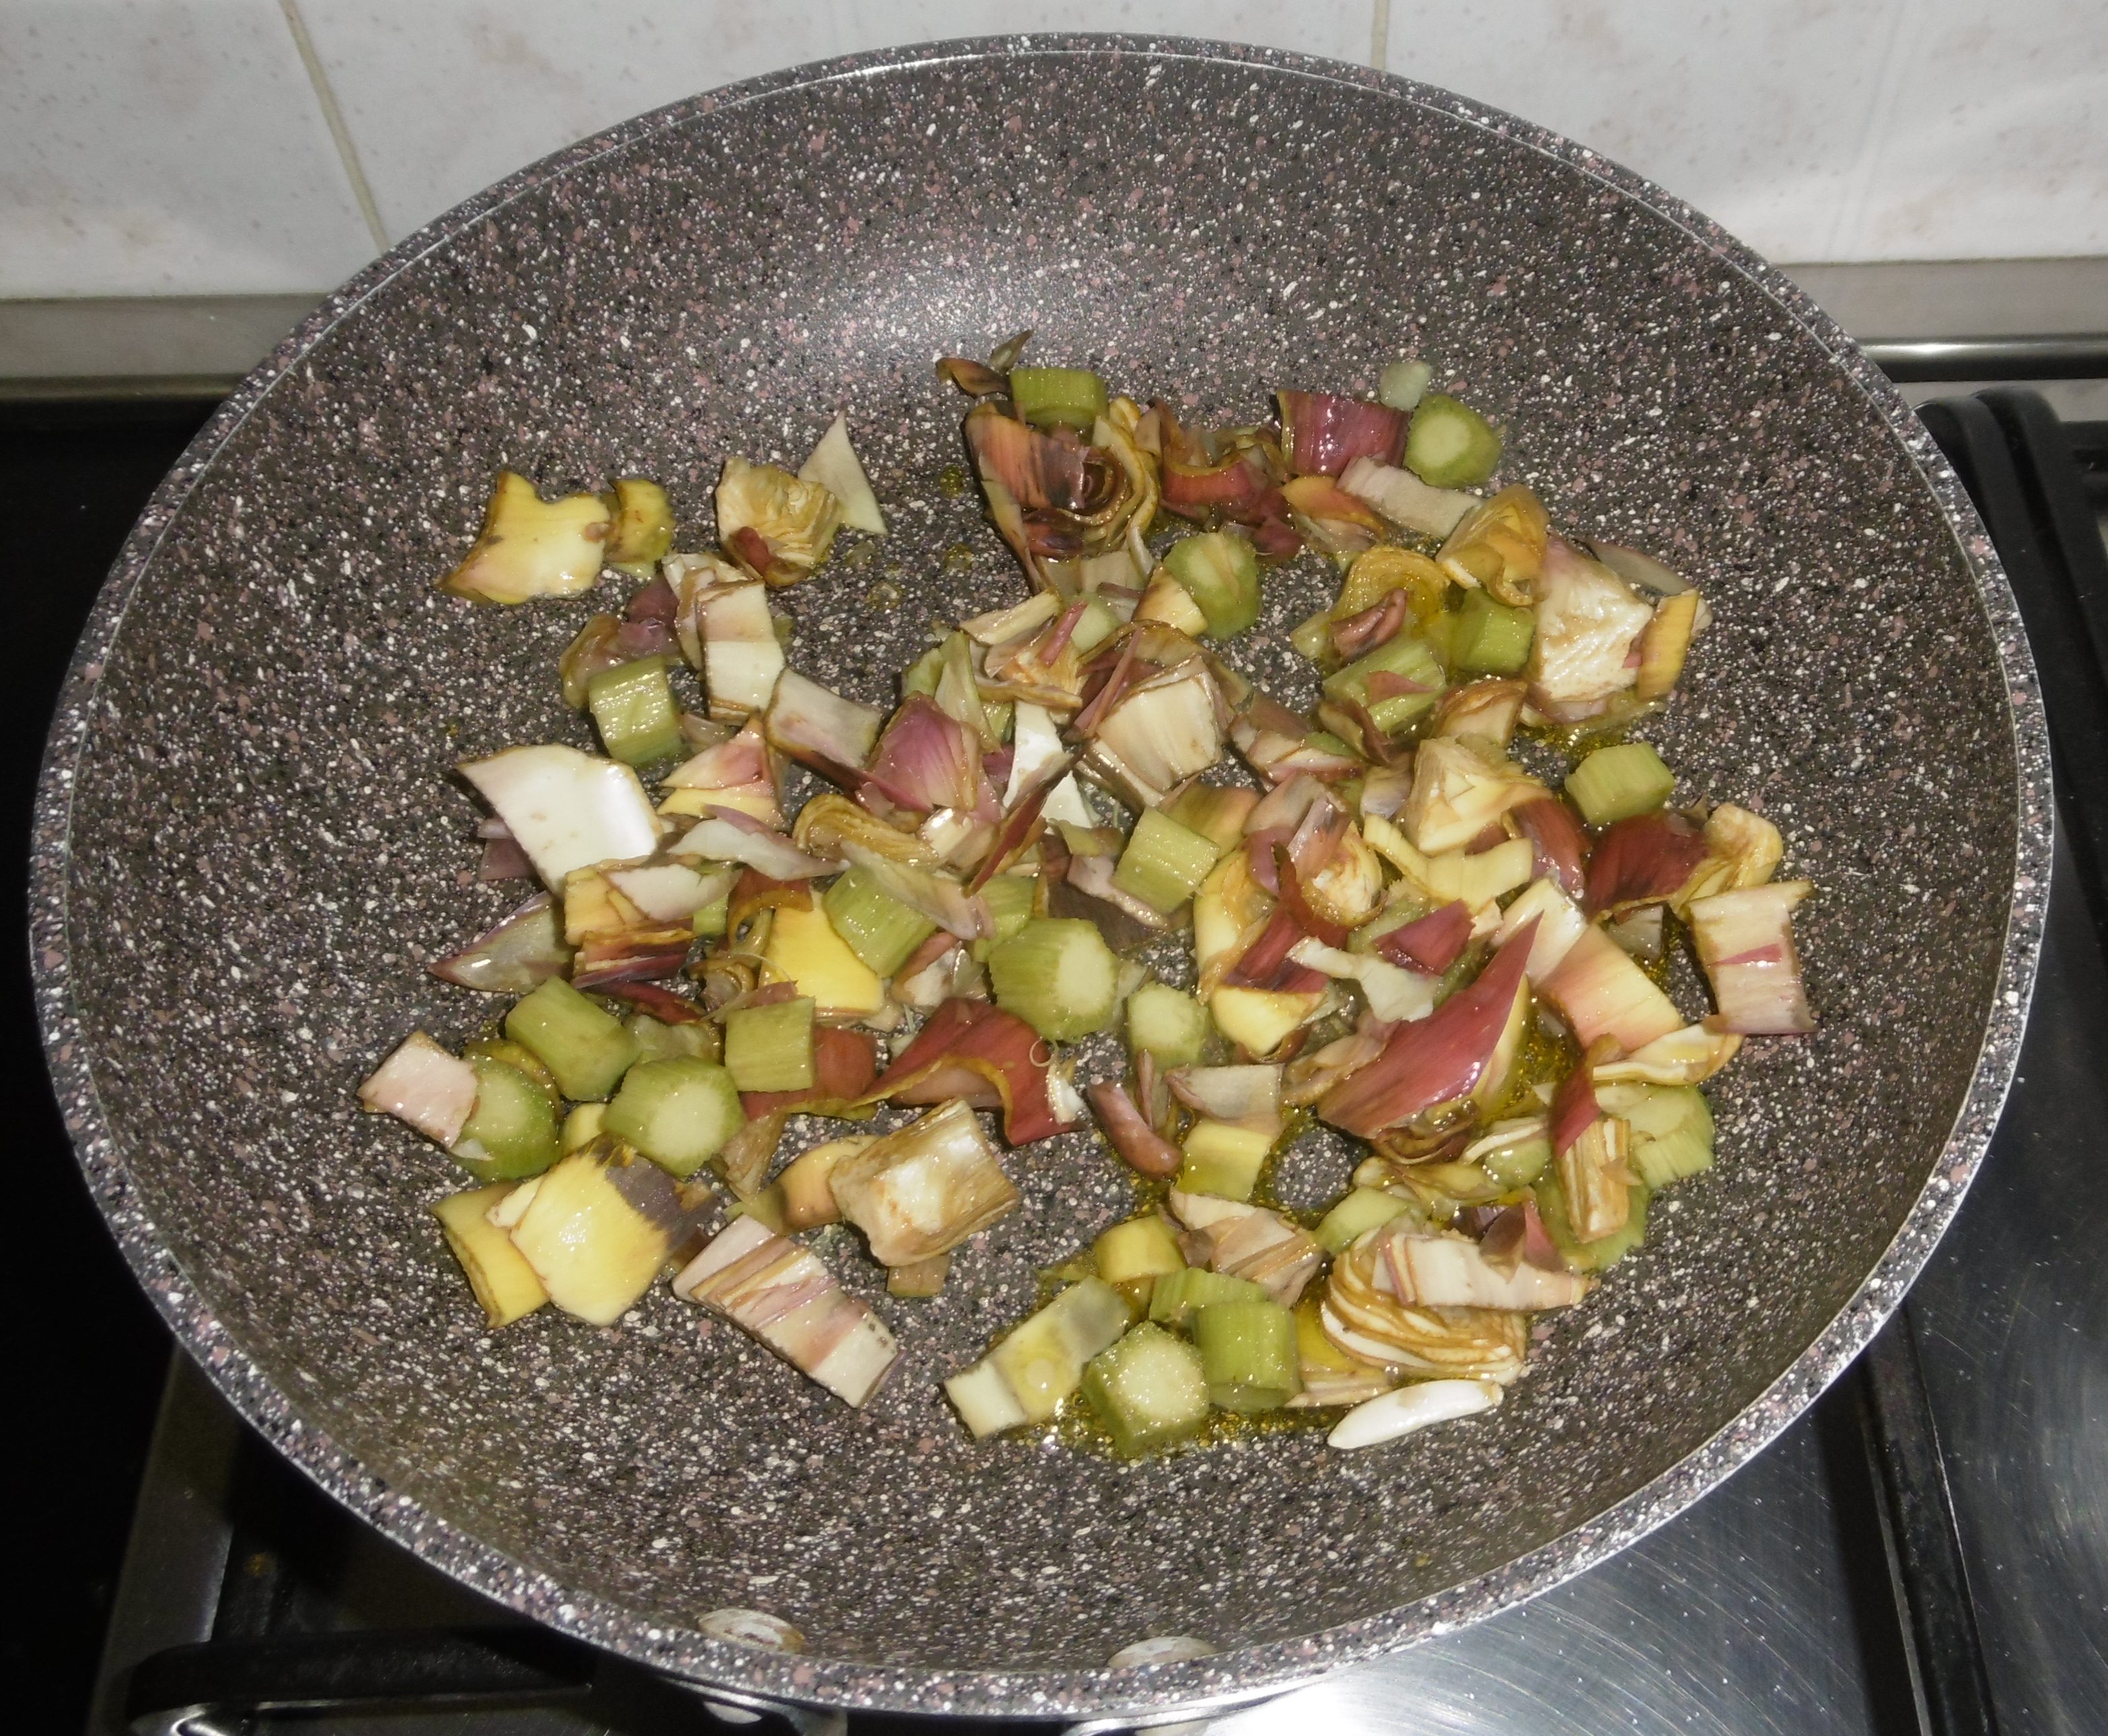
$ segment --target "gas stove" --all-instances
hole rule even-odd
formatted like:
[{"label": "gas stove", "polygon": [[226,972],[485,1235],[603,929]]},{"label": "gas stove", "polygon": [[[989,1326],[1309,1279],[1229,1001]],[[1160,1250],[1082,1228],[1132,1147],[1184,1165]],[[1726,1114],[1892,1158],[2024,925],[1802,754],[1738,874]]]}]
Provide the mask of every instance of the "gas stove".
[{"label": "gas stove", "polygon": [[[1300,1733],[1833,1732],[1940,1736],[2100,1729],[2108,1711],[2108,1278],[2086,1229],[2108,1213],[2098,1139],[2108,1120],[2108,567],[2099,519],[2108,496],[2108,423],[2061,422],[2036,394],[1998,389],[1921,410],[1977,500],[2014,582],[2041,666],[2054,736],[2061,830],[2047,945],[2020,1076],[1981,1178],[1906,1305],[1850,1373],[1762,1456],[1687,1513],[1621,1555],[1526,1606],[1382,1662],[1214,1720],[1215,1736]],[[51,1233],[45,1257],[83,1301],[38,1337],[29,1376],[56,1397],[43,1414],[80,1439],[37,1442],[24,1558],[61,1562],[44,1615],[7,1639],[17,1668],[58,1697],[42,1729],[77,1727],[82,1640],[108,1617],[86,1728],[220,1734],[296,1718],[335,1735],[572,1736],[729,1730],[758,1714],[543,1630],[449,1582],[336,1508],[249,1432],[160,1333],[81,1196],[54,1112],[38,1097],[17,1160]],[[15,687],[18,717],[34,740],[92,588],[141,503],[208,406],[145,400],[0,407],[0,495],[16,525],[60,515],[62,549],[35,579]],[[2108,345],[2079,343],[2055,354],[1995,345],[1875,349],[1900,380],[2108,372]],[[761,1711],[762,1727],[875,1733],[927,1728],[931,1720]],[[114,1581],[119,1517],[134,1513]],[[13,1013],[33,1043],[25,990]],[[16,779],[24,812],[34,766]]]}]

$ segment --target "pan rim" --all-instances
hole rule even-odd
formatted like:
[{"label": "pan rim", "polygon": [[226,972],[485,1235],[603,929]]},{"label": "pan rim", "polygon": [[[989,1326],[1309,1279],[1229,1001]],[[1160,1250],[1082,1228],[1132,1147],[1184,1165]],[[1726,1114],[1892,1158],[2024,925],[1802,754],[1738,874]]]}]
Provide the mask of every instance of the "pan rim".
[{"label": "pan rim", "polygon": [[[176,1337],[237,1411],[332,1497],[416,1555],[473,1589],[561,1631],[690,1681],[763,1699],[876,1711],[1099,1718],[1217,1710],[1279,1693],[1527,1601],[1628,1546],[1678,1514],[1766,1446],[1849,1364],[1899,1303],[1957,1211],[1996,1126],[2017,1064],[2046,920],[2054,832],[2047,728],[2035,671],[2011,589],[1971,503],[1921,422],[1855,345],[1798,286],[1692,207],[1594,151],[1484,104],[1365,67],[1281,51],[1171,37],[1081,34],[971,38],[838,57],[752,78],[630,119],[524,168],[429,223],[344,285],[286,337],[209,419],[157,489],[111,568],[72,659],[45,748],[32,836],[29,935],[32,974],[47,1062],[78,1161],[125,1257]],[[939,1671],[767,1653],[665,1626],[615,1601],[566,1587],[430,1513],[302,1419],[298,1405],[209,1310],[142,1206],[98,1098],[74,1004],[67,934],[72,788],[107,655],[164,533],[214,458],[271,390],[373,294],[477,223],[536,189],[651,137],[800,89],[935,65],[1030,57],[1110,56],[1232,65],[1367,90],[1482,129],[1587,176],[1679,228],[1704,252],[1764,293],[1872,405],[1931,491],[1974,581],[2003,678],[2016,778],[2014,887],[2002,961],[1971,1084],[1938,1160],[1893,1238],[1848,1301],[1772,1384],[1702,1445],[1612,1507],[1537,1549],[1442,1592],[1334,1628],[1195,1660],[1124,1671]]]}]

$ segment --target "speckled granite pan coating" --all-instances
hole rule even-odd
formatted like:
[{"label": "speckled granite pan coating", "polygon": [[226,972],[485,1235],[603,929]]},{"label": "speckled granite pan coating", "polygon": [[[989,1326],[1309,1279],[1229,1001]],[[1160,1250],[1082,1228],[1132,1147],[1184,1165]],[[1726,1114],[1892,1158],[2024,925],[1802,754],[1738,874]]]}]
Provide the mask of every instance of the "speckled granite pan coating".
[{"label": "speckled granite pan coating", "polygon": [[[89,1179],[127,1252],[179,1336],[250,1418],[329,1490],[442,1569],[559,1627],[677,1671],[749,1691],[853,1705],[1048,1714],[1235,1700],[1482,1616],[1580,1569],[1673,1513],[1765,1443],[1849,1360],[1914,1275],[1978,1161],[2009,1080],[2035,964],[2051,841],[2047,758],[2031,665],[2007,588],[1964,497],[1905,407],[1796,291],[1686,207],[1572,145],[1438,92],[1341,65],[1182,43],[1050,38],[885,54],[766,78],[637,121],[527,171],[445,218],[346,287],[241,388],[156,495],[103,593],[54,726],[39,816],[33,939],[52,1066]],[[1506,476],[1529,478],[1565,526],[1637,542],[1691,568],[1718,611],[1678,701],[1648,733],[1699,792],[1761,805],[1821,889],[1800,927],[1822,1030],[1804,1043],[1755,1043],[1718,1089],[1722,1162],[1664,1203],[1646,1251],[1550,1330],[1530,1376],[1494,1417],[1351,1457],[1292,1433],[1129,1468],[1023,1440],[971,1445],[935,1389],[1032,1295],[1034,1269],[1123,1211],[1127,1189],[1082,1139],[1019,1155],[1025,1207],[962,1257],[940,1301],[880,1304],[907,1346],[897,1378],[858,1416],[661,1288],[618,1331],[544,1315],[488,1336],[423,1207],[459,1181],[440,1155],[352,1102],[365,1068],[415,1023],[458,1039],[493,1009],[420,969],[511,895],[471,884],[473,810],[449,763],[520,739],[587,739],[558,698],[552,665],[588,602],[486,612],[434,594],[502,463],[554,489],[637,471],[667,481],[694,547],[725,454],[793,458],[844,405],[897,533],[874,559],[790,594],[798,665],[867,700],[884,697],[926,623],[1022,593],[971,495],[946,491],[962,402],[931,383],[930,361],[1029,326],[1039,357],[1083,363],[1208,418],[1257,416],[1277,384],[1367,389],[1389,358],[1417,351],[1511,431]],[[696,1624],[721,1605],[772,1609],[810,1636],[808,1657],[779,1657],[704,1639]],[[1323,582],[1309,565],[1277,581],[1250,665],[1298,698],[1284,635]],[[1119,1646],[1156,1632],[1205,1635],[1218,1657],[1114,1675],[1097,1668]],[[1295,1168],[1313,1193],[1344,1174],[1342,1154],[1314,1144]],[[866,1293],[880,1287],[851,1242],[829,1256]]]}]

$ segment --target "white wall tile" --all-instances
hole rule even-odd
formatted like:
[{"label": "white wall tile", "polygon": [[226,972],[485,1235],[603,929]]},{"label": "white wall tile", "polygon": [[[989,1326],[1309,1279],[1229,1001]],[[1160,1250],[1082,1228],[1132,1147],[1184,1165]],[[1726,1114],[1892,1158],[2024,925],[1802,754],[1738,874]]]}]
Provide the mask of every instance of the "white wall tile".
[{"label": "white wall tile", "polygon": [[1912,0],[1392,0],[1389,70],[1457,91],[1570,135],[1688,200],[1768,257],[1799,260],[1827,258],[1867,140],[1876,97]]},{"label": "white wall tile", "polygon": [[[1692,201],[1772,257],[1800,261],[2108,254],[2108,29],[2101,0],[1390,0],[1388,65],[1568,132]],[[282,292],[331,286],[362,264],[373,246],[277,0],[0,0],[0,297]],[[682,96],[777,67],[884,45],[1020,29],[1128,29],[1221,37],[1358,61],[1368,56],[1374,1],[1086,0],[1080,8],[981,0],[650,0],[589,11],[569,0],[299,0],[391,237],[399,237],[511,169],[597,129]]]},{"label": "white wall tile", "polygon": [[0,0],[0,297],[293,291],[331,286],[368,258],[373,249],[280,10],[271,0]]},{"label": "white wall tile", "polygon": [[1372,0],[1311,0],[1291,8],[1258,0],[1089,0],[1062,5],[1002,0],[647,0],[587,12],[568,0],[307,0],[304,14],[389,232],[399,237],[515,169],[600,129],[683,97],[753,74],[848,52],[962,36],[1054,29],[1151,31],[1261,43],[1366,63],[1370,52]]},{"label": "white wall tile", "polygon": [[1841,217],[1834,246],[1839,258],[1938,259],[1965,255],[2079,255],[2108,253],[2108,9],[2101,0],[2007,0],[1993,9],[1976,0],[1921,0],[1912,10],[1899,54],[1894,95]]}]

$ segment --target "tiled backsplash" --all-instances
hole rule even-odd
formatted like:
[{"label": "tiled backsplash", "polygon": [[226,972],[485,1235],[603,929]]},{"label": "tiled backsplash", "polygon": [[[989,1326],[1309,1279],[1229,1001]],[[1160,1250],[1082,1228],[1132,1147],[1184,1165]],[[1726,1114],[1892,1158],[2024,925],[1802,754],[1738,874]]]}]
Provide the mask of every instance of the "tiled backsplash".
[{"label": "tiled backsplash", "polygon": [[477,187],[579,137],[682,96],[777,67],[888,44],[1046,27],[1222,37],[1385,65],[1558,128],[1664,183],[1775,258],[1805,261],[2108,255],[2108,25],[2094,0],[1075,0],[1061,7],[991,0],[645,0],[590,8],[568,0],[0,0],[0,298],[264,294],[323,289]]}]

